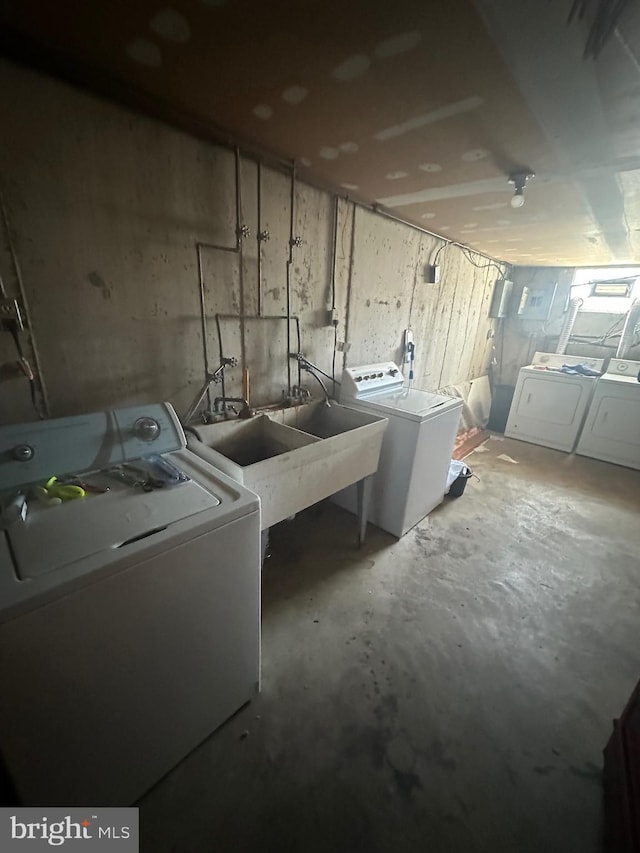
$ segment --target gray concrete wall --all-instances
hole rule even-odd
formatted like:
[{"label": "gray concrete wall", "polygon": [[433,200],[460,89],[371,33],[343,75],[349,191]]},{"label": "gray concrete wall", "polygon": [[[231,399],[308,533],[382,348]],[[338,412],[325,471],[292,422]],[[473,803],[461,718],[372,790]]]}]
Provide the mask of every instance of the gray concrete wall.
[{"label": "gray concrete wall", "polygon": [[[0,183],[8,218],[0,224],[0,272],[11,294],[21,290],[8,250],[12,248],[22,270],[22,285],[51,415],[59,416],[113,406],[168,398],[181,411],[187,406],[204,375],[196,243],[235,244],[235,176],[233,151],[201,141],[63,84],[7,63],[0,63]],[[416,386],[431,390],[484,375],[491,357],[494,322],[486,315],[497,270],[477,257],[478,269],[455,246],[441,252],[442,277],[438,286],[424,283],[424,268],[442,242],[340,199],[335,281],[339,339],[350,343],[346,363],[400,359],[403,330],[411,324],[417,345]],[[331,264],[333,196],[300,183],[296,184],[294,233],[304,241],[292,251],[290,311],[301,319],[303,352],[327,372],[332,371],[334,331],[326,316],[332,303]],[[252,229],[239,254],[203,248],[202,263],[209,326],[208,343],[214,367],[219,353],[214,314],[254,314],[258,306],[257,163],[241,158],[242,222]],[[222,321],[223,354],[238,357],[241,365],[229,372],[228,393],[240,394],[243,366],[249,368],[253,405],[278,401],[287,383],[286,323],[282,320]],[[289,255],[290,177],[262,168],[262,226],[271,238],[262,244],[264,314],[283,315],[286,310],[286,266]],[[1,421],[33,419],[26,380],[8,378],[0,372]],[[0,364],[15,360],[9,335],[0,333]],[[343,353],[336,353],[337,376],[343,367]]]}]

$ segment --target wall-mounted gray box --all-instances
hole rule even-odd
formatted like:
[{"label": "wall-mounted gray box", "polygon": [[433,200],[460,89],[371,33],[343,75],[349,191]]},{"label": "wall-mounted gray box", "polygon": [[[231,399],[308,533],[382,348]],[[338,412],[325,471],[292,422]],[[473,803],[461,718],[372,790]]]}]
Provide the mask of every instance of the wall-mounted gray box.
[{"label": "wall-mounted gray box", "polygon": [[495,284],[489,313],[489,317],[494,318],[503,318],[507,316],[511,296],[513,288],[513,282],[505,279],[498,279]]},{"label": "wall-mounted gray box", "polygon": [[524,287],[518,310],[518,314],[521,319],[532,321],[540,321],[545,322],[549,317],[553,304],[557,287],[557,282],[551,282]]}]

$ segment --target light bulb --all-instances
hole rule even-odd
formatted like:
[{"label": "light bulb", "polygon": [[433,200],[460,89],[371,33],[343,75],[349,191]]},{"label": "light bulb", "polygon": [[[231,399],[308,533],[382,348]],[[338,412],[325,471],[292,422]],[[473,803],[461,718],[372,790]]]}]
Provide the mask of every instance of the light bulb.
[{"label": "light bulb", "polygon": [[511,198],[510,203],[513,208],[519,208],[523,206],[525,202],[524,195],[522,190],[516,190],[515,195]]}]

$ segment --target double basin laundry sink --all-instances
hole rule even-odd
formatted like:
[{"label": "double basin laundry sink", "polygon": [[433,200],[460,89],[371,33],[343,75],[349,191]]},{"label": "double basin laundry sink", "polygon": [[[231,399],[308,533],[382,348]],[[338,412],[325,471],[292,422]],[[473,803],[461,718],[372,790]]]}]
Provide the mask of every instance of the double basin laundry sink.
[{"label": "double basin laundry sink", "polygon": [[235,480],[259,495],[261,499],[261,526],[264,530],[344,488],[354,483],[360,483],[362,504],[360,536],[363,540],[366,521],[366,487],[377,470],[383,436],[387,423],[386,419],[333,403],[329,408],[324,402],[312,402],[307,404],[258,415],[248,420],[236,420],[191,427],[187,442],[190,449]]}]

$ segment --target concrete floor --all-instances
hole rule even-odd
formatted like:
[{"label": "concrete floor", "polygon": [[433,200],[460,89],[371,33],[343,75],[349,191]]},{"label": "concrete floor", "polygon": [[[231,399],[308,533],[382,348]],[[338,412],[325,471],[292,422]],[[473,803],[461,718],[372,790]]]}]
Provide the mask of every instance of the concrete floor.
[{"label": "concrete floor", "polygon": [[[612,726],[640,675],[640,523],[640,473],[497,437],[469,458],[481,481],[471,480],[462,499],[448,501],[400,541],[372,527],[364,549],[354,547],[354,518],[330,504],[318,506],[272,531],[272,554],[264,569],[263,692],[185,760],[141,801],[142,851],[189,853],[204,851],[338,853],[494,851],[591,853],[600,847],[602,751]],[[497,458],[505,453],[519,464]]]}]

